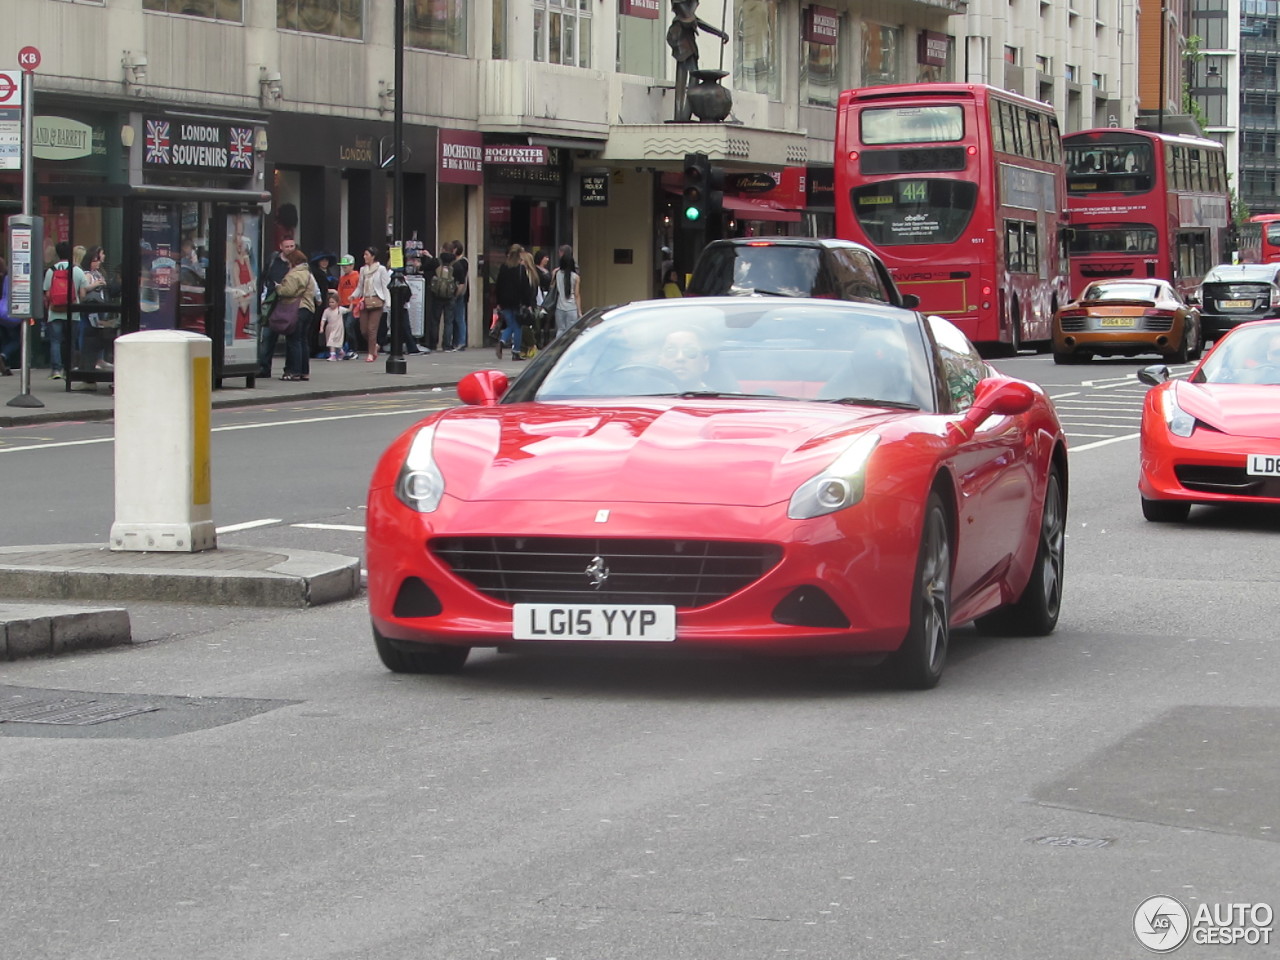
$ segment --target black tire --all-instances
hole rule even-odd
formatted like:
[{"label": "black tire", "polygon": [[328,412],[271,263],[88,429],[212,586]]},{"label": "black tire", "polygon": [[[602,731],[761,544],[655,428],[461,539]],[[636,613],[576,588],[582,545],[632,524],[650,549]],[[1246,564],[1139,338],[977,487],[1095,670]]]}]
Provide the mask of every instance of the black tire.
[{"label": "black tire", "polygon": [[1066,500],[1059,470],[1055,465],[1051,470],[1046,483],[1045,498],[1033,570],[1023,593],[1015,603],[978,619],[977,628],[989,633],[1007,636],[1044,636],[1053,632],[1058,621],[1062,595],[1065,552]]},{"label": "black tire", "polygon": [[943,673],[950,637],[950,607],[951,559],[950,533],[942,503],[937,493],[932,492],[926,503],[920,548],[913,581],[909,629],[901,646],[892,656],[887,664],[896,682],[901,686],[912,689],[929,689],[937,685]]},{"label": "black tire", "polygon": [[384,637],[374,627],[373,632],[375,644],[379,657],[386,668],[394,673],[419,674],[452,674],[461,670],[469,656],[470,648],[463,646],[422,644],[420,649],[406,650]]},{"label": "black tire", "polygon": [[1193,361],[1198,361],[1203,355],[1205,344],[1204,332],[1201,324],[1197,321],[1194,342],[1189,353],[1189,359]]},{"label": "black tire", "polygon": [[1185,521],[1189,517],[1190,504],[1183,501],[1152,500],[1142,496],[1141,503],[1143,516],[1147,521],[1161,523],[1172,523]]},{"label": "black tire", "polygon": [[1184,364],[1189,362],[1191,352],[1190,337],[1190,331],[1184,327],[1183,335],[1178,348],[1171,353],[1165,355],[1166,362],[1173,364]]}]

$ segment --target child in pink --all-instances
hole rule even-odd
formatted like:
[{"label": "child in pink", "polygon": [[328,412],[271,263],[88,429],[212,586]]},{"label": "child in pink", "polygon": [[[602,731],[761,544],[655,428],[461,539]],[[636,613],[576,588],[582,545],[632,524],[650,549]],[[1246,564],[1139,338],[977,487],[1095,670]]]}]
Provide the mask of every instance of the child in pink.
[{"label": "child in pink", "polygon": [[326,343],[329,361],[338,361],[344,358],[344,348],[345,328],[343,311],[339,304],[339,298],[336,292],[328,293],[326,309],[322,312],[321,331]]}]

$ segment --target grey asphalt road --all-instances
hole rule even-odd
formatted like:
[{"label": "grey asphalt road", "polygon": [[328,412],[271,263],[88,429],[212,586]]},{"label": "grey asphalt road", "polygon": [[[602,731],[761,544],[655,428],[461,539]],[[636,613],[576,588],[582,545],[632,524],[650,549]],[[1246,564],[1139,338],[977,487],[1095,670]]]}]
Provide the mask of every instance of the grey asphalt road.
[{"label": "grey asphalt road", "polygon": [[[990,639],[962,629],[943,685],[927,694],[889,690],[867,675],[802,664],[513,657],[481,652],[459,677],[393,677],[376,662],[361,601],[299,611],[130,606],[141,647],[0,665],[0,699],[83,696],[152,712],[38,737],[0,722],[0,792],[9,815],[0,824],[0,940],[4,956],[57,960],[515,958],[539,960],[726,960],[740,958],[1137,958],[1151,955],[1133,934],[1134,913],[1145,898],[1164,893],[1188,905],[1280,900],[1280,751],[1274,587],[1280,568],[1280,511],[1195,510],[1185,526],[1145,524],[1136,504],[1136,443],[1121,429],[1072,453],[1066,598],[1058,633],[1044,639]],[[278,416],[311,422],[217,433],[214,514],[219,524],[278,517],[279,523],[223,535],[251,545],[298,537],[316,549],[359,550],[359,534],[332,519],[357,520],[372,456],[412,415],[324,421],[290,408]],[[0,454],[4,471],[30,485],[17,521],[28,536],[27,513],[74,526],[100,508],[56,500],[110,461],[102,443]],[[999,365],[1068,393],[1098,370],[1055,371],[1047,359],[1025,356]],[[1208,960],[1269,955],[1275,948],[1186,944],[1177,955]],[[359,412],[341,404],[325,416]]]}]

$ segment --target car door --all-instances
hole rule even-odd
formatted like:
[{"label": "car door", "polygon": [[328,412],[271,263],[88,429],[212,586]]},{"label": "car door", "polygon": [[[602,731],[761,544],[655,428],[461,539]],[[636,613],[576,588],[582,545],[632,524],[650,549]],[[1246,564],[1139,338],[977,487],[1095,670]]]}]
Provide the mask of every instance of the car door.
[{"label": "car door", "polygon": [[[989,416],[970,436],[957,435],[950,461],[957,488],[957,526],[955,541],[954,597],[960,600],[993,582],[1001,574],[1025,535],[1025,525],[1033,494],[1033,464],[1027,448],[1022,416]],[[979,381],[996,374],[957,328],[940,317],[930,317],[944,382],[944,402],[950,397],[951,412],[959,416],[972,405]]]}]

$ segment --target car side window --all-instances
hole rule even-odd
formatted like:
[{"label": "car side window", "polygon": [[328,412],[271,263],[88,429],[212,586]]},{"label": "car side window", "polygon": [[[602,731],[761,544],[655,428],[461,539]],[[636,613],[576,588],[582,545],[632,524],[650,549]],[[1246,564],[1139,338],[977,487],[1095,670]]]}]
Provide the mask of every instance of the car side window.
[{"label": "car side window", "polygon": [[846,250],[835,250],[832,256],[832,270],[841,299],[861,299],[889,303],[889,299],[879,281],[879,277],[870,258],[860,251]]},{"label": "car side window", "polygon": [[939,352],[946,389],[951,401],[952,412],[964,412],[974,403],[977,384],[989,375],[990,369],[974,347],[957,327],[940,317],[931,315],[927,318]]}]

